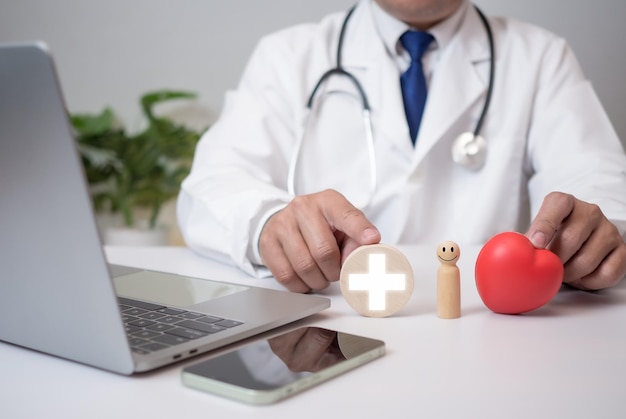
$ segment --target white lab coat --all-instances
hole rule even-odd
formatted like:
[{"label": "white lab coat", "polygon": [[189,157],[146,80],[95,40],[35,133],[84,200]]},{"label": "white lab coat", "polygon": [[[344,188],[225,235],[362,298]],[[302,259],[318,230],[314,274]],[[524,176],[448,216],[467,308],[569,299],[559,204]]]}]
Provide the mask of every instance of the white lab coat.
[{"label": "white lab coat", "polygon": [[[475,173],[455,164],[450,155],[453,140],[462,132],[473,130],[484,103],[489,71],[489,47],[484,27],[474,9],[469,7],[457,34],[437,58],[416,147],[411,146],[399,82],[399,69],[386,51],[372,20],[370,0],[362,0],[351,18],[344,43],[343,66],[360,80],[371,104],[377,166],[377,189],[371,204],[362,210],[381,232],[383,243],[435,245],[444,240],[453,240],[461,245],[482,243],[498,232],[513,230],[524,231],[547,193],[555,190],[570,193],[580,199],[598,204],[607,216],[622,228],[626,217],[626,159],[622,147],[602,107],[565,41],[541,29],[508,19],[490,18],[496,49],[496,71],[492,103],[482,132],[489,146],[486,166]],[[188,245],[200,253],[230,260],[250,273],[259,273],[258,235],[268,216],[291,201],[287,189],[287,171],[297,137],[302,134],[306,100],[320,76],[334,65],[338,34],[345,12],[331,15],[320,23],[297,26],[263,38],[251,58],[236,91],[228,93],[221,117],[198,144],[192,172],[182,185],[178,209],[180,227]],[[343,77],[332,77],[316,104],[297,168],[296,194],[312,193],[328,188],[337,189],[357,205],[367,200],[369,170],[360,105],[352,85]]]}]

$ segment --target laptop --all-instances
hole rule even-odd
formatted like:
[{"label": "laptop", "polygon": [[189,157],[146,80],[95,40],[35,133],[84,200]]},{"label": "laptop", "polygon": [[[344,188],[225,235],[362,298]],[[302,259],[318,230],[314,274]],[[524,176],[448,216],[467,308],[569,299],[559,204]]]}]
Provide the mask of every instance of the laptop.
[{"label": "laptop", "polygon": [[130,374],[152,370],[220,347],[317,313],[330,306],[328,298],[219,282],[219,278],[207,280],[107,264],[96,222],[80,157],[51,56],[44,43],[17,44],[0,46],[0,270],[0,340],[17,345],[122,374]]}]

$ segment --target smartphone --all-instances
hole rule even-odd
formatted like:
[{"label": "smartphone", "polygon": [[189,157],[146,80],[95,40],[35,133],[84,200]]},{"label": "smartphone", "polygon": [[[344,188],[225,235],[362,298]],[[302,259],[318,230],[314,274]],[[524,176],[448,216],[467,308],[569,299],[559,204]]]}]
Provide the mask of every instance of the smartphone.
[{"label": "smartphone", "polygon": [[268,339],[254,342],[183,369],[182,380],[186,386],[252,404],[266,404],[273,403],[297,393],[381,356],[385,353],[385,346],[383,341],[317,327],[302,327]]}]

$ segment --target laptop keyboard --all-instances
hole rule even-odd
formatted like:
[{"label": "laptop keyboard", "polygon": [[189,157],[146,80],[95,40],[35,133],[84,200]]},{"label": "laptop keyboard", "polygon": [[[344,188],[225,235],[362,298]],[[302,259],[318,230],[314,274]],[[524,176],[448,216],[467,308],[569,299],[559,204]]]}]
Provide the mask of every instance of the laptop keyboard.
[{"label": "laptop keyboard", "polygon": [[147,354],[195,339],[220,332],[244,324],[237,321],[169,307],[121,297],[117,297],[125,326],[129,342],[133,351],[142,354]]}]

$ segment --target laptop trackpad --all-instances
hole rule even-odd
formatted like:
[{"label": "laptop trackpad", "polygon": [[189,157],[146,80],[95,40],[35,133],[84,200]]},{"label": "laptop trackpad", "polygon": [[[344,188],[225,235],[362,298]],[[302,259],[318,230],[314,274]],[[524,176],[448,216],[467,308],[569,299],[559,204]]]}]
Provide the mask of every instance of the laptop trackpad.
[{"label": "laptop trackpad", "polygon": [[114,276],[114,285],[118,296],[139,299],[171,306],[185,307],[244,291],[247,287],[233,284],[229,284],[183,276],[159,272],[141,270],[119,276]]}]

